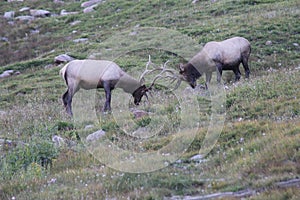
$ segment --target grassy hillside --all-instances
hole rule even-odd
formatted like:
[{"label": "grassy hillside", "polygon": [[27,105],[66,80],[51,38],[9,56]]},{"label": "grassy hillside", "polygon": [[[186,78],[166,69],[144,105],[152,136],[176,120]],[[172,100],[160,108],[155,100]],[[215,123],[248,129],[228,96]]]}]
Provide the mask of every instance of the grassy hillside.
[{"label": "grassy hillside", "polygon": [[[15,17],[26,14],[18,10],[25,7],[50,10],[52,14],[59,14],[62,9],[79,14],[38,18],[29,23],[13,20],[13,24],[0,17],[0,73],[8,69],[19,70],[21,74],[0,80],[0,199],[164,199],[181,199],[188,196],[195,197],[218,193],[224,198],[239,199],[238,192],[251,191],[242,197],[252,199],[298,199],[300,196],[298,179],[300,175],[300,85],[300,2],[295,0],[241,0],[199,1],[195,4],[190,1],[134,1],[110,0],[100,3],[92,13],[83,13],[80,6],[83,1],[70,0],[60,4],[45,0],[30,0],[22,2],[0,2],[0,15],[12,10],[16,11]],[[156,86],[149,103],[144,103],[138,108],[155,114],[139,119],[134,119],[133,114],[126,110],[129,96],[118,89],[113,94],[113,115],[104,115],[97,113],[97,121],[87,119],[78,121],[69,118],[62,107],[61,96],[66,88],[65,83],[58,74],[60,67],[54,64],[54,57],[62,53],[66,53],[78,59],[86,58],[93,54],[115,56],[115,61],[126,71],[137,78],[144,68],[150,53],[154,63],[161,64],[169,60],[169,66],[175,68],[178,63],[182,61],[175,53],[180,50],[193,52],[193,48],[200,48],[208,41],[225,39],[233,36],[243,36],[251,42],[252,48],[250,59],[251,76],[249,80],[243,79],[237,83],[232,83],[233,72],[225,73],[223,77],[227,89],[222,110],[226,107],[226,119],[221,133],[211,151],[201,161],[191,161],[191,157],[198,154],[204,143],[214,109],[212,101],[207,92],[202,90],[195,94],[185,88],[189,86],[183,82],[178,91],[187,92],[186,102],[181,102],[176,95],[163,86]],[[110,155],[109,149],[101,149],[101,145],[87,146],[83,137],[100,129],[106,130],[106,141],[128,151],[152,155],[159,152],[167,156],[161,163],[167,165],[148,173],[128,173],[124,171],[130,163],[130,159],[111,156],[107,162],[102,162],[89,152],[104,152]],[[145,40],[126,43],[127,34],[150,27],[159,27],[161,31],[168,30],[171,39],[163,38],[160,34],[146,35]],[[114,55],[118,47],[126,49],[140,45],[147,40],[152,48],[134,49],[119,56]],[[104,95],[101,90],[96,94],[96,99],[84,100],[84,104],[95,103],[96,109],[103,104]],[[144,130],[148,128],[152,132],[159,130],[156,134],[137,137],[130,134],[135,130]],[[55,146],[51,138],[56,135],[65,139],[66,143],[59,147]],[[180,151],[175,159],[168,160],[169,151]],[[146,168],[152,157],[147,162],[135,164],[137,168]],[[72,40],[87,37],[87,42],[77,43]],[[187,41],[191,41],[199,46],[190,47]],[[296,184],[282,183],[285,181],[296,181]],[[175,51],[165,51],[154,45]],[[172,33],[180,34],[179,40]],[[204,83],[204,77],[197,82]],[[167,146],[175,141],[177,145]],[[125,37],[115,39],[120,34]],[[190,38],[182,42],[180,38]],[[225,192],[233,192],[228,197]],[[85,127],[92,124],[90,130]],[[85,106],[80,112],[85,113]],[[78,20],[78,24],[70,25]]]}]

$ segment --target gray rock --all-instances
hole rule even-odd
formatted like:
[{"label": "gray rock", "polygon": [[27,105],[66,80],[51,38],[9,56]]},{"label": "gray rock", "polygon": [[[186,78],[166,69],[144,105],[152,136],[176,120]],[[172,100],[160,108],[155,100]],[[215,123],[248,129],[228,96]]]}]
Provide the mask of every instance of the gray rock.
[{"label": "gray rock", "polygon": [[26,15],[24,16],[19,16],[14,19],[21,21],[28,22],[29,22],[35,19],[33,16],[30,16]]},{"label": "gray rock", "polygon": [[13,19],[14,18],[15,12],[13,11],[9,11],[4,13],[4,18],[8,19],[6,20]]},{"label": "gray rock", "polygon": [[94,125],[88,125],[86,126],[85,126],[84,130],[86,130],[90,129],[94,127]]},{"label": "gray rock", "polygon": [[73,42],[78,43],[87,42],[88,40],[88,38],[81,38],[73,40]]},{"label": "gray rock", "polygon": [[78,12],[67,12],[67,11],[63,9],[62,11],[61,9],[60,15],[62,16],[71,15],[78,14]]},{"label": "gray rock", "polygon": [[89,7],[86,7],[83,11],[83,13],[89,13],[95,11],[94,8],[98,5],[93,5]]},{"label": "gray rock", "polygon": [[52,141],[56,147],[60,147],[64,145],[65,145],[65,139],[62,138],[62,137],[55,135],[52,137]]},{"label": "gray rock", "polygon": [[20,9],[19,8],[19,12],[23,12],[31,10],[30,9],[30,7],[24,7]]},{"label": "gray rock", "polygon": [[59,55],[54,58],[54,62],[58,64],[69,62],[73,60],[74,60],[74,58],[66,54],[63,54]]},{"label": "gray rock", "polygon": [[81,7],[86,8],[92,6],[96,4],[98,4],[102,2],[102,0],[92,0],[84,2],[81,4]]},{"label": "gray rock", "polygon": [[7,2],[23,2],[25,0],[7,0]]},{"label": "gray rock", "polygon": [[0,73],[0,78],[6,78],[12,76],[14,72],[14,70],[8,70],[4,71],[1,75]]},{"label": "gray rock", "polygon": [[51,16],[51,12],[46,10],[41,10],[31,9],[30,12],[31,16],[36,17],[49,17]]},{"label": "gray rock", "polygon": [[199,154],[196,155],[190,158],[190,160],[195,161],[201,161],[203,158],[203,156]]},{"label": "gray rock", "polygon": [[101,137],[105,136],[106,132],[105,134],[105,131],[101,130],[99,130],[87,136],[86,139],[87,142],[92,142],[100,139]]},{"label": "gray rock", "polygon": [[6,37],[1,37],[0,40],[4,42],[9,42],[9,39]]},{"label": "gray rock", "polygon": [[77,20],[72,22],[69,24],[72,26],[74,26],[78,24],[82,22],[79,20]]},{"label": "gray rock", "polygon": [[272,41],[268,40],[270,41],[266,41],[265,45],[270,46],[273,44]]},{"label": "gray rock", "polygon": [[149,116],[149,113],[145,111],[141,110],[133,110],[132,112],[134,116],[135,119],[137,119],[147,116]]}]

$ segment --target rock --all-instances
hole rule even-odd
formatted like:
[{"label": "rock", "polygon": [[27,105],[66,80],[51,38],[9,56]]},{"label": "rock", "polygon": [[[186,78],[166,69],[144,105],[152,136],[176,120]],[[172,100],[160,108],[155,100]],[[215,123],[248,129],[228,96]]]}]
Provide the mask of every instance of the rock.
[{"label": "rock", "polygon": [[195,161],[199,161],[203,159],[203,156],[199,154],[196,155],[190,158],[190,160]]},{"label": "rock", "polygon": [[100,130],[98,131],[97,131],[91,134],[86,137],[86,141],[89,142],[95,141],[99,139],[104,136],[105,136],[106,133],[104,132],[106,131]]},{"label": "rock", "polygon": [[30,7],[24,7],[20,9],[19,12],[23,12],[31,10],[30,9]]},{"label": "rock", "polygon": [[266,42],[265,45],[270,46],[272,45],[272,40],[271,42],[270,40]]},{"label": "rock", "polygon": [[57,65],[58,64],[69,62],[73,60],[74,60],[74,58],[66,54],[62,54],[60,55],[59,55],[54,58],[54,61]]},{"label": "rock", "polygon": [[9,42],[9,39],[6,37],[1,37],[0,40],[4,42]]},{"label": "rock", "polygon": [[132,112],[134,116],[135,119],[137,119],[141,118],[145,116],[149,116],[149,113],[145,111],[141,110],[133,110]]},{"label": "rock", "polygon": [[73,40],[73,42],[78,43],[87,42],[88,40],[88,38],[81,38]]},{"label": "rock", "polygon": [[0,78],[6,78],[12,76],[14,72],[14,70],[8,70],[4,71],[1,75],[0,73]]},{"label": "rock", "polygon": [[14,18],[15,12],[13,11],[9,11],[4,13],[4,18],[8,19],[6,20],[13,19]]},{"label": "rock", "polygon": [[55,135],[52,137],[52,141],[56,147],[60,147],[64,145],[65,145],[65,139],[62,138],[62,137]]},{"label": "rock", "polygon": [[60,0],[54,0],[53,2],[57,4],[64,4],[64,1]]},{"label": "rock", "polygon": [[94,8],[98,5],[93,5],[89,7],[86,7],[83,11],[83,13],[87,13],[95,11]]},{"label": "rock", "polygon": [[27,15],[25,16],[20,16],[16,17],[16,20],[27,22],[29,22],[35,19],[33,16],[29,16]]},{"label": "rock", "polygon": [[84,130],[86,130],[90,129],[94,127],[94,125],[88,125],[86,126],[85,126]]},{"label": "rock", "polygon": [[81,7],[86,8],[92,6],[96,4],[98,4],[102,2],[102,0],[92,0],[84,2],[81,4]]},{"label": "rock", "polygon": [[30,12],[31,16],[36,17],[50,17],[51,15],[51,13],[49,11],[45,10],[41,10],[31,9]]},{"label": "rock", "polygon": [[77,20],[72,22],[69,24],[72,26],[74,26],[78,24],[82,22],[79,20]]},{"label": "rock", "polygon": [[62,11],[61,9],[60,15],[63,16],[69,15],[78,14],[78,12],[67,12],[67,11],[63,9]]},{"label": "rock", "polygon": [[7,0],[7,2],[23,2],[25,0]]}]

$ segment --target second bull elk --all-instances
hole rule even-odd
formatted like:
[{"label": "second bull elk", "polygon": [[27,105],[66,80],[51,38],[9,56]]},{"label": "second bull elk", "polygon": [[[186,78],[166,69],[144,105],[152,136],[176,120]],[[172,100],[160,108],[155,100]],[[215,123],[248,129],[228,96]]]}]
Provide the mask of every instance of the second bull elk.
[{"label": "second bull elk", "polygon": [[[162,67],[157,67],[153,69],[148,69],[148,66],[151,64],[150,57],[146,67],[146,71],[142,73],[139,81],[135,79],[125,72],[115,63],[111,61],[103,60],[74,60],[65,65],[60,71],[60,75],[62,76],[65,81],[68,88],[66,92],[63,94],[62,99],[65,107],[68,114],[72,116],[73,115],[71,106],[73,97],[77,91],[81,88],[86,90],[100,88],[104,88],[106,99],[104,106],[102,110],[105,111],[111,111],[111,91],[115,88],[121,88],[127,93],[132,94],[134,101],[134,105],[139,105],[144,94],[147,98],[147,92],[152,88],[154,84],[157,79],[167,77],[171,75],[162,76],[166,72],[175,74],[175,72],[166,68],[166,66]],[[157,70],[161,71],[154,79],[150,86],[148,88],[142,83],[145,75]]]}]

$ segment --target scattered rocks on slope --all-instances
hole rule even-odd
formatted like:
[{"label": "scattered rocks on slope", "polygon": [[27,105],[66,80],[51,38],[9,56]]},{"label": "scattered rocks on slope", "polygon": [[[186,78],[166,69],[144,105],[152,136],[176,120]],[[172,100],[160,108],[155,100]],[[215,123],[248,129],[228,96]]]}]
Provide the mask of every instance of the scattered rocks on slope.
[{"label": "scattered rocks on slope", "polygon": [[92,142],[98,140],[102,137],[105,136],[106,132],[102,130],[99,130],[87,136],[86,139],[87,142]]},{"label": "scattered rocks on slope", "polygon": [[18,71],[11,70],[7,70],[5,71],[1,74],[0,75],[0,80],[2,78],[6,78],[11,76],[14,75],[18,75],[21,73]]},{"label": "scattered rocks on slope", "polygon": [[54,61],[57,65],[58,64],[69,62],[73,60],[74,60],[74,58],[66,54],[62,54],[60,55],[59,55],[54,58]]}]

